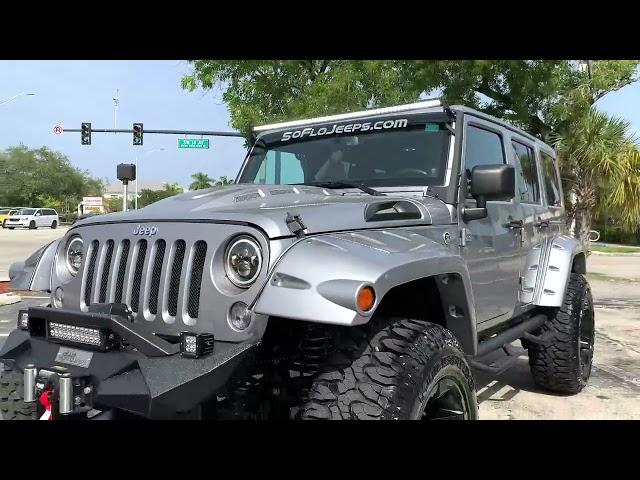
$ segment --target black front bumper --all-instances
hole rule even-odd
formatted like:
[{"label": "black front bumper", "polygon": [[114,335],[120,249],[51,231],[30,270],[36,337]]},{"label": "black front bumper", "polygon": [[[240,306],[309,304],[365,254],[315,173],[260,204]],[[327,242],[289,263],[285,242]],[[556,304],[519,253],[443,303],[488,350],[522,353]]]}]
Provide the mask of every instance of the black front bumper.
[{"label": "black front bumper", "polygon": [[[119,409],[149,418],[168,418],[179,412],[187,411],[208,399],[226,383],[235,371],[252,353],[256,344],[238,344],[216,341],[212,354],[196,359],[183,357],[161,339],[149,333],[147,325],[128,322],[120,317],[98,314],[84,314],[56,309],[36,307],[29,309],[29,317],[46,322],[50,320],[74,324],[84,320],[90,324],[98,323],[122,336],[133,348],[104,351],[92,351],[77,345],[67,345],[52,342],[44,336],[39,336],[26,331],[16,330],[9,335],[0,353],[0,360],[9,360],[21,371],[31,363],[38,369],[67,373],[91,386],[93,392],[90,398],[91,407],[98,410]],[[73,360],[65,361],[59,355],[61,349],[79,350],[84,358],[90,357],[83,367],[78,365]]]}]

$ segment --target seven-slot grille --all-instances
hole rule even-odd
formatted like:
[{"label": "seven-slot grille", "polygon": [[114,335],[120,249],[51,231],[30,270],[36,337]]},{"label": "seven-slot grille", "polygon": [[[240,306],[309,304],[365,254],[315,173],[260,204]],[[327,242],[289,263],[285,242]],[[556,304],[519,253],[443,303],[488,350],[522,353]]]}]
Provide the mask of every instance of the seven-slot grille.
[{"label": "seven-slot grille", "polygon": [[82,298],[85,307],[95,303],[126,303],[136,315],[142,312],[149,321],[160,317],[171,324],[175,318],[198,318],[199,310],[200,290],[208,245],[203,240],[189,243],[181,239],[173,241],[162,239],[130,239],[118,240],[108,239],[103,241],[95,240],[87,243],[86,262],[82,285]]}]

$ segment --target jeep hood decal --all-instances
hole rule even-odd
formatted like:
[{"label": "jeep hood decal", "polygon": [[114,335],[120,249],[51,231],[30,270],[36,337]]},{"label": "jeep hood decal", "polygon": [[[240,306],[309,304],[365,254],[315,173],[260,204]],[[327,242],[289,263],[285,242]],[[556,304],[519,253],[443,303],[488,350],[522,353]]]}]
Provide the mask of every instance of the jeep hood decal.
[{"label": "jeep hood decal", "polygon": [[[384,227],[451,223],[451,216],[447,207],[442,201],[428,197],[410,197],[399,195],[373,196],[347,193],[343,190],[297,185],[249,185],[243,184],[196,191],[164,199],[142,209],[91,217],[78,222],[77,226],[113,222],[135,222],[131,229],[138,228],[148,233],[152,227],[161,228],[154,222],[165,221],[218,221],[254,224],[266,232],[269,238],[293,236],[286,223],[287,213],[302,216],[308,234],[336,231]],[[372,218],[370,206],[376,204],[373,210],[380,213]],[[410,219],[407,215],[408,210],[413,211]]]}]

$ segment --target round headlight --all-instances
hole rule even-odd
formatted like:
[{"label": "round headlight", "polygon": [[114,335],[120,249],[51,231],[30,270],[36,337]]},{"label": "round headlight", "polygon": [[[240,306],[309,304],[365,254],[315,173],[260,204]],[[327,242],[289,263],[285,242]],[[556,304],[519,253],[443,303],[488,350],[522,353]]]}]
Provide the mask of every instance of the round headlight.
[{"label": "round headlight", "polygon": [[69,271],[72,275],[76,275],[80,268],[82,264],[83,254],[83,242],[82,237],[76,236],[71,238],[67,244],[65,257],[66,259],[66,264]]},{"label": "round headlight", "polygon": [[234,239],[230,242],[226,250],[225,257],[225,272],[230,281],[235,285],[242,288],[247,288],[255,281],[260,272],[262,261],[262,255],[260,247],[257,241],[250,237],[246,236],[242,236]]}]

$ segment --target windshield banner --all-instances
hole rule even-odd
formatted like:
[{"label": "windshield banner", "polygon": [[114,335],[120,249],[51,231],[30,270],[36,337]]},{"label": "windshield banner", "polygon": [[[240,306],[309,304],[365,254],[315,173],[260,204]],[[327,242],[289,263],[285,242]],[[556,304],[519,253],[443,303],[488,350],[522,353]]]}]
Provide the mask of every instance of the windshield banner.
[{"label": "windshield banner", "polygon": [[337,134],[345,134],[359,132],[366,132],[372,130],[380,130],[389,129],[406,128],[408,124],[408,119],[398,119],[394,120],[382,120],[375,122],[371,122],[344,124],[339,125],[335,124],[331,127],[323,127],[319,128],[313,127],[307,127],[303,129],[284,132],[280,141],[283,142],[293,139],[297,139],[307,137],[323,136]]}]

